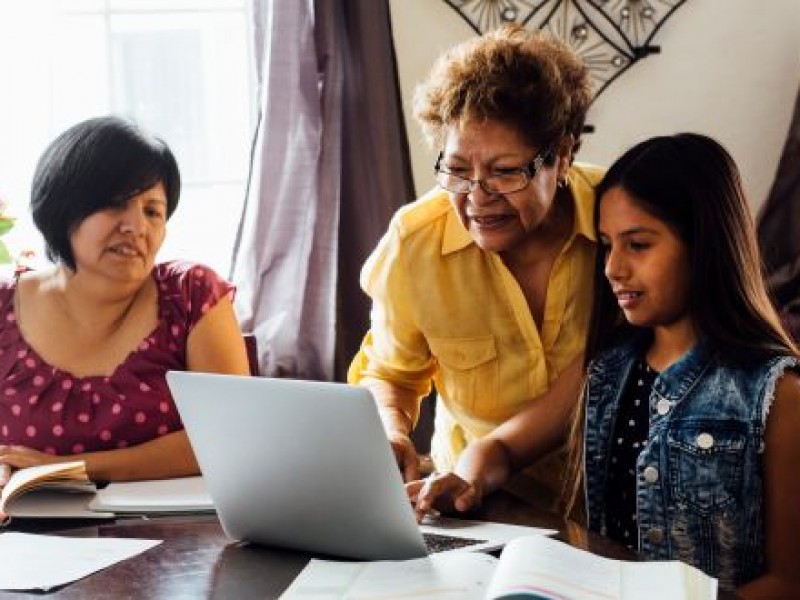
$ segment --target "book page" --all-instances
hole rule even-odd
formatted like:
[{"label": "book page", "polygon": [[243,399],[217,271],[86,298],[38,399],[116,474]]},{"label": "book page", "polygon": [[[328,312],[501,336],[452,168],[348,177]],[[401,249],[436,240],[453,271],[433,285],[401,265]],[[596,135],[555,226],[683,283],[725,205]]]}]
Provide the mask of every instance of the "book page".
[{"label": "book page", "polygon": [[605,558],[574,548],[564,543],[542,536],[527,536],[510,542],[503,551],[488,593],[488,598],[493,599],[517,595],[528,595],[534,598],[566,598],[578,600],[619,600],[621,590],[621,566],[619,561]]},{"label": "book page", "polygon": [[566,598],[572,600],[638,600],[644,598],[648,600],[712,600],[716,598],[717,581],[696,568],[677,561],[656,561],[648,562],[620,561],[599,556],[542,536],[530,536],[513,541],[504,549],[488,593],[490,599],[527,596],[533,598]]},{"label": "book page", "polygon": [[690,565],[677,561],[654,561],[637,563],[624,563],[622,571],[622,598],[628,598],[632,599],[645,597],[655,600],[670,600],[683,598],[695,600],[714,600],[717,595],[717,580],[706,575],[701,571]]},{"label": "book page", "polygon": [[348,562],[328,561],[312,559],[303,571],[281,597],[282,600],[400,600],[405,598],[439,600],[483,600],[497,560],[492,556],[480,553],[463,552],[402,561]]}]

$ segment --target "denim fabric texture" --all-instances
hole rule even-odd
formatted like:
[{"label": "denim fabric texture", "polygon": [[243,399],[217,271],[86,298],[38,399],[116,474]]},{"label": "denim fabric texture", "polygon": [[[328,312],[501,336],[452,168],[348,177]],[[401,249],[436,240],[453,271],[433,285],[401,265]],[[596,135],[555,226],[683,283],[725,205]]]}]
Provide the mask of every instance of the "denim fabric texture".
[{"label": "denim fabric texture", "polygon": [[[639,455],[636,466],[636,495],[639,549],[648,560],[677,559],[693,565],[719,580],[720,589],[730,590],[759,576],[764,570],[765,543],[762,458],[766,418],[773,398],[776,382],[787,369],[798,370],[798,361],[792,357],[777,357],[744,366],[724,363],[708,343],[700,343],[657,377],[650,396],[649,440]],[[637,357],[645,351],[647,339],[636,338],[609,349],[589,365],[586,391],[585,484],[589,528],[602,534],[606,528],[605,484],[609,466],[608,459],[620,397]]]}]

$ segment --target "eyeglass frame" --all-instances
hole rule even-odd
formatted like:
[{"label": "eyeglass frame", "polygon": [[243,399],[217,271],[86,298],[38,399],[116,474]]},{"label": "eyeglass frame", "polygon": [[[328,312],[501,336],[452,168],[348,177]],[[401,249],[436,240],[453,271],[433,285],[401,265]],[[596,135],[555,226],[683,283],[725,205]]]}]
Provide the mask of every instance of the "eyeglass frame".
[{"label": "eyeglass frame", "polygon": [[[473,179],[463,177],[445,170],[442,167],[441,162],[444,157],[444,152],[440,151],[434,167],[437,185],[447,191],[456,194],[468,194],[474,192],[477,186],[480,186],[482,190],[488,194],[507,194],[514,193],[526,189],[547,160],[552,156],[552,149],[551,147],[546,150],[537,154],[531,162],[515,171],[526,176],[526,181],[523,186],[515,190],[500,192],[496,190],[487,189],[485,184],[488,179],[496,178],[503,176],[496,175],[485,178]],[[441,173],[468,183],[469,188],[465,191],[452,190],[440,184],[438,175]]]}]

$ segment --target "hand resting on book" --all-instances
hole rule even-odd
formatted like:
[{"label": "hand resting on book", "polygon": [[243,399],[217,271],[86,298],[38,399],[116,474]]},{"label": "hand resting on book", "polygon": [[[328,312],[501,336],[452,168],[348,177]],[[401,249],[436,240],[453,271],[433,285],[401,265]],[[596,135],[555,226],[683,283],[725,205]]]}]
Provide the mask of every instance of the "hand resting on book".
[{"label": "hand resting on book", "polygon": [[14,470],[46,464],[50,464],[58,462],[58,458],[46,453],[35,450],[24,446],[12,445],[0,445],[0,490],[5,486]]}]

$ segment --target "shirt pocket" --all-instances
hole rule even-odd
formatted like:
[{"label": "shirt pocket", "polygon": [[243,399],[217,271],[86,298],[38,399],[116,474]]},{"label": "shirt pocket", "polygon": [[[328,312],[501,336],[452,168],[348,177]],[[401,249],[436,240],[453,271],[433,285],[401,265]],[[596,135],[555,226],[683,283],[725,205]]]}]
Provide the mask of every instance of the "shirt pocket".
[{"label": "shirt pocket", "polygon": [[693,422],[689,425],[682,424],[668,432],[667,439],[671,489],[675,503],[705,515],[734,503],[740,499],[746,448],[749,436],[746,425],[733,421],[717,422]]},{"label": "shirt pocket", "polygon": [[497,353],[495,338],[492,334],[487,336],[448,338],[428,338],[431,351],[439,364],[440,394],[448,404],[454,404],[478,417],[485,413],[493,412],[495,401],[498,374]]}]

